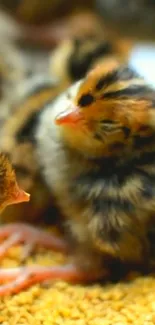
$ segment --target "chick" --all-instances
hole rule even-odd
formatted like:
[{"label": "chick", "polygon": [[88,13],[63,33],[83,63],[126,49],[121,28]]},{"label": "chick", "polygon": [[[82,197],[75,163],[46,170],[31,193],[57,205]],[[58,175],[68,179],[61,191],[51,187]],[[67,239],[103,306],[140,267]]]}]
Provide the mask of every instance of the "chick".
[{"label": "chick", "polygon": [[29,201],[29,194],[23,191],[18,185],[16,180],[16,176],[11,164],[6,155],[0,153],[0,183],[1,181],[0,188],[0,212],[1,212],[9,205]]},{"label": "chick", "polygon": [[14,207],[10,206],[8,210],[2,213],[1,218],[4,222],[21,220],[25,217],[27,221],[33,222],[42,218],[42,216],[52,203],[51,194],[42,178],[37,160],[34,153],[34,144],[33,139],[31,142],[31,129],[33,129],[33,124],[38,113],[47,102],[62,91],[64,85],[59,83],[54,79],[43,76],[37,76],[22,82],[17,93],[20,95],[11,109],[9,119],[6,119],[1,128],[0,149],[8,155],[13,166],[16,172],[18,183],[23,189],[31,194],[31,201],[25,206],[24,204]]},{"label": "chick", "polygon": [[69,99],[65,94],[56,100],[52,106],[48,105],[40,117],[40,121],[36,133],[36,140],[38,144],[38,153],[47,183],[56,197],[59,205],[66,217],[65,227],[71,240],[72,253],[75,258],[75,262],[78,268],[84,271],[83,275],[87,279],[87,274],[100,277],[102,272],[106,269],[110,272],[111,260],[116,259],[123,263],[130,263],[142,265],[146,263],[149,257],[149,244],[147,238],[148,230],[153,219],[153,212],[155,208],[154,199],[154,161],[155,157],[154,144],[155,137],[154,124],[154,103],[155,93],[145,82],[145,81],[127,66],[117,66],[106,74],[104,65],[93,69],[85,79],[77,83],[69,92]]},{"label": "chick", "polygon": [[[31,136],[33,130],[33,126],[38,113],[48,102],[53,100],[55,96],[59,94],[74,82],[84,77],[87,71],[96,66],[100,62],[104,62],[105,69],[110,69],[113,65],[117,63],[118,59],[121,55],[117,47],[109,42],[91,37],[81,37],[68,41],[62,42],[51,56],[49,64],[49,78],[45,75],[39,75],[26,79],[19,84],[15,95],[16,99],[11,106],[9,118],[3,124],[1,130],[0,145],[0,149],[8,154],[15,169],[18,181],[20,185],[23,189],[31,194],[31,200],[26,206],[22,204],[15,207],[10,206],[8,210],[3,212],[0,219],[6,222],[10,222],[19,220],[23,220],[23,216],[28,221],[32,222],[42,220],[42,216],[45,215],[48,208],[55,205],[54,201],[42,178],[39,167],[38,161],[35,156],[34,149],[34,142]],[[53,221],[58,220],[58,213],[53,212]],[[23,155],[25,158],[23,161]],[[115,58],[115,53],[117,57]]]},{"label": "chick", "polygon": [[[4,256],[4,255],[9,248],[23,241],[28,244],[24,248],[23,253],[23,257],[27,255],[30,251],[35,243],[39,242],[47,247],[51,247],[51,238],[52,240],[52,248],[57,250],[57,248],[64,250],[66,246],[63,246],[63,242],[59,239],[55,239],[54,235],[52,236],[47,234],[40,230],[33,229],[33,227],[20,224],[8,224],[10,225],[0,227],[0,240],[4,239],[8,237],[0,246],[0,257]],[[6,155],[0,153],[0,212],[10,205],[24,202],[28,202],[30,198],[30,195],[21,189],[17,183],[16,176],[11,164]],[[53,245],[55,240],[55,248]]]},{"label": "chick", "polygon": [[120,40],[116,42],[106,39],[102,34],[102,38],[94,36],[87,37],[83,36],[74,38],[61,42],[51,54],[49,67],[51,74],[57,77],[64,83],[68,86],[72,83],[79,80],[83,78],[89,70],[93,68],[99,64],[103,63],[108,66],[115,60],[121,62],[127,60],[129,54],[132,46],[132,42],[123,42]]},{"label": "chick", "polygon": [[36,154],[46,181],[51,191],[55,196],[58,205],[64,216],[62,221],[68,244],[68,250],[72,257],[72,263],[63,266],[53,267],[42,267],[36,266],[5,270],[0,270],[0,279],[11,279],[12,283],[0,287],[0,294],[16,292],[30,284],[48,279],[61,279],[69,281],[91,281],[111,276],[120,269],[128,266],[137,268],[142,267],[150,267],[152,263],[152,242],[150,238],[150,231],[154,228],[155,194],[155,151],[154,147],[155,135],[155,128],[154,107],[155,93],[153,89],[146,84],[145,80],[127,66],[115,66],[107,72],[104,65],[100,65],[88,73],[86,77],[75,84],[52,102],[47,104],[37,117],[33,133],[35,142]]},{"label": "chick", "polygon": [[113,45],[109,42],[105,40],[96,39],[96,37],[78,37],[80,38],[75,38],[61,42],[52,53],[50,59],[50,71],[56,76],[63,82],[66,82],[67,87],[72,83],[84,77],[85,75],[98,61],[105,60],[110,57],[110,58],[114,56],[115,52]]}]

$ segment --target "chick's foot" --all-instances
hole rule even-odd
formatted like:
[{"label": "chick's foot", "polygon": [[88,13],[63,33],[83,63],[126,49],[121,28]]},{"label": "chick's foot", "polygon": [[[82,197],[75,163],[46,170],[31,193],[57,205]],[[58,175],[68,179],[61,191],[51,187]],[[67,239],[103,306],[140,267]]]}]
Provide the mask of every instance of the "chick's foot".
[{"label": "chick's foot", "polygon": [[0,245],[0,258],[7,254],[9,248],[10,248],[23,242],[25,244],[21,255],[21,259],[23,260],[30,255],[30,254],[36,245],[47,248],[50,248],[55,251],[63,252],[63,253],[67,252],[67,247],[66,242],[61,239],[55,235],[54,234],[50,234],[47,232],[43,230],[36,229],[35,227],[22,223],[14,223],[16,224],[11,224],[5,225],[0,227],[0,241],[5,240],[3,239],[8,238],[1,244]]},{"label": "chick's foot", "polygon": [[23,267],[7,269],[0,269],[0,282],[7,280],[12,280],[7,284],[3,284],[5,285],[0,286],[0,296],[4,296],[10,294],[17,293],[33,284],[40,283],[49,280],[63,280],[69,282],[75,283],[82,282],[91,282],[101,278],[101,274],[96,274],[89,272],[90,273],[79,270],[74,264],[67,264],[63,266],[53,266],[49,267],[37,266]]}]

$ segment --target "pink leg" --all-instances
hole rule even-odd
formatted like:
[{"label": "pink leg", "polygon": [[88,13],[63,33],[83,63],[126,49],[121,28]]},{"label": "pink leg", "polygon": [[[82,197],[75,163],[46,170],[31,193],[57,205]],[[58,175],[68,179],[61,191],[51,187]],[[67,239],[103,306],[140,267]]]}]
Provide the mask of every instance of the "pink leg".
[{"label": "pink leg", "polygon": [[22,267],[10,269],[0,269],[0,282],[7,280],[13,280],[10,283],[0,286],[0,297],[9,294],[18,293],[23,289],[31,285],[36,283],[40,283],[46,280],[56,280],[60,279],[69,282],[91,282],[98,279],[108,274],[105,273],[103,274],[87,272],[82,271],[73,264],[67,264],[63,266],[58,266],[46,267],[38,266]]},{"label": "pink leg", "polygon": [[22,223],[14,223],[16,224],[11,224],[5,225],[0,227],[0,241],[4,239],[4,238],[8,238],[0,245],[0,258],[2,258],[7,252],[9,248],[22,242],[26,243],[25,244],[24,251],[23,249],[22,259],[27,257],[30,253],[36,244],[46,248],[50,248],[55,251],[60,251],[64,253],[67,252],[67,246],[65,242],[61,239],[53,234],[49,234],[48,232],[41,230],[35,228],[35,227]]}]

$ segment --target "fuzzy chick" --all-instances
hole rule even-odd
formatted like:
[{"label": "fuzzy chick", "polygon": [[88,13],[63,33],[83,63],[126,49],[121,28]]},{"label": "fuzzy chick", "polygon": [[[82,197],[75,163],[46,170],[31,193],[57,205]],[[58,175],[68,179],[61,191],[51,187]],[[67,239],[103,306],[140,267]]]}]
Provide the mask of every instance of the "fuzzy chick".
[{"label": "fuzzy chick", "polygon": [[[95,67],[100,62],[104,62],[106,67],[113,66],[114,62],[119,60],[114,58],[116,53],[117,57],[121,56],[121,51],[109,42],[92,36],[93,37],[85,37],[73,38],[73,40],[61,42],[60,44],[51,55],[49,65],[49,77],[45,75],[34,76],[20,82],[9,111],[9,119],[5,117],[5,121],[3,121],[1,129],[0,146],[1,151],[7,153],[16,172],[17,179],[20,186],[31,194],[31,199],[27,205],[23,204],[15,206],[11,206],[1,214],[1,219],[5,222],[11,222],[21,220],[25,217],[27,221],[33,222],[38,219],[42,220],[43,216],[49,208],[54,203],[51,197],[51,194],[43,180],[40,172],[38,160],[35,156],[34,141],[30,138],[33,131],[33,124],[39,111],[61,93],[74,82],[84,77],[87,71]],[[7,68],[6,78],[9,78],[9,72]],[[6,65],[3,59],[3,69]],[[14,74],[17,69],[14,68]],[[56,78],[53,78],[54,74]]]},{"label": "fuzzy chick", "polygon": [[37,76],[21,83],[19,89],[20,97],[17,96],[17,99],[10,111],[10,116],[3,124],[1,128],[0,149],[8,155],[15,170],[17,179],[20,186],[31,194],[31,199],[27,205],[23,204],[16,206],[17,207],[11,206],[7,210],[2,213],[1,218],[4,222],[20,220],[25,217],[27,221],[33,222],[35,220],[42,219],[42,216],[51,204],[51,195],[40,174],[39,165],[35,156],[34,149],[34,144],[31,140],[31,129],[33,129],[33,121],[38,113],[49,100],[61,92],[62,88],[56,81],[44,76]]},{"label": "fuzzy chick", "polygon": [[[17,292],[28,285],[48,279],[61,279],[69,281],[91,281],[111,276],[127,266],[138,267],[150,267],[153,258],[149,234],[155,223],[154,215],[155,209],[155,124],[154,113],[155,91],[147,85],[144,80],[127,66],[116,65],[107,72],[104,65],[99,65],[82,80],[73,85],[68,91],[56,98],[54,102],[48,103],[36,118],[33,134],[35,142],[36,153],[42,172],[51,191],[54,195],[58,206],[65,217],[62,221],[67,242],[67,250],[72,256],[71,263],[63,266],[51,267],[32,266],[6,270],[0,270],[0,279],[10,279],[13,281],[0,287],[0,295]],[[65,249],[65,243],[57,244],[54,237],[53,246],[58,249]],[[16,229],[7,225],[5,229],[9,229],[8,235],[16,234]],[[45,244],[40,236],[37,241]],[[33,231],[27,228],[27,236]],[[52,247],[52,236],[50,237],[50,247]],[[23,229],[26,229],[26,225],[22,225]],[[2,226],[1,231],[5,230]]]},{"label": "fuzzy chick", "polygon": [[30,195],[23,191],[18,185],[16,180],[16,176],[11,164],[7,157],[4,154],[0,153],[0,212],[1,212],[8,206],[12,204],[15,204],[23,202],[29,201],[29,199]]},{"label": "fuzzy chick", "polygon": [[117,42],[110,40],[102,36],[102,38],[94,36],[87,37],[83,36],[79,37],[75,37],[71,39],[63,41],[52,51],[50,58],[50,63],[49,68],[51,75],[55,75],[59,79],[68,86],[81,79],[85,76],[87,72],[95,67],[99,64],[103,64],[109,67],[114,60],[121,63],[126,61],[129,55],[132,45],[131,41],[126,41],[117,40]]}]

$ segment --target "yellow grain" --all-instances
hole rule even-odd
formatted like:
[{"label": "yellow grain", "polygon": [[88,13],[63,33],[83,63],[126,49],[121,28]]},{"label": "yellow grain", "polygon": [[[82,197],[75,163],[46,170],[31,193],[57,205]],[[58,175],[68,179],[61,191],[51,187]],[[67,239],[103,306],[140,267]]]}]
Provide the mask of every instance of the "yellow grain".
[{"label": "yellow grain", "polygon": [[[154,300],[155,284],[155,278],[151,276],[142,277],[137,275],[130,278],[130,281],[123,283],[102,285],[96,284],[91,286],[71,285],[61,281],[51,283],[51,281],[45,285],[35,285],[20,293],[12,296],[4,297],[0,297],[0,324],[5,325],[115,325],[155,325],[155,304]],[[57,254],[52,252],[38,249],[38,253],[33,257],[27,259],[26,265],[34,264],[51,265],[64,263],[65,259],[61,254]],[[10,250],[9,255],[1,261],[0,266],[9,267],[20,265],[20,256],[21,248],[17,247]]]}]

